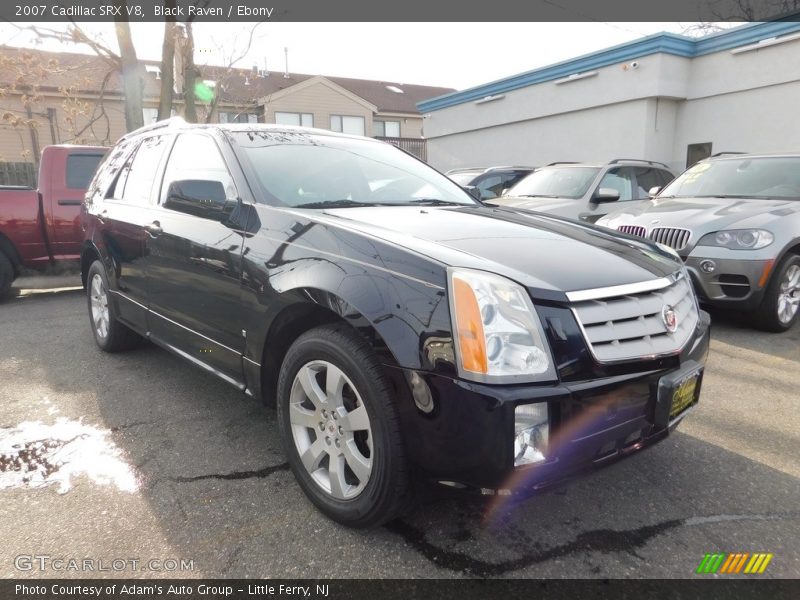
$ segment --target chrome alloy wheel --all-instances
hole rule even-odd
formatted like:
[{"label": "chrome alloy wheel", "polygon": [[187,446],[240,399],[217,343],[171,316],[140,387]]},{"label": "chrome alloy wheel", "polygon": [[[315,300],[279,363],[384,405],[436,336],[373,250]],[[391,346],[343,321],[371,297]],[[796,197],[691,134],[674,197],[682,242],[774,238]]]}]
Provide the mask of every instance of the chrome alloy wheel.
[{"label": "chrome alloy wheel", "polygon": [[91,314],[95,329],[95,331],[99,338],[104,339],[108,336],[109,328],[109,314],[107,294],[100,275],[95,273],[92,279],[90,288],[91,308]]},{"label": "chrome alloy wheel", "polygon": [[777,315],[781,323],[786,324],[790,322],[795,316],[800,305],[800,266],[795,264],[788,269],[780,285],[777,301]]},{"label": "chrome alloy wheel", "polygon": [[360,395],[348,377],[336,366],[326,361],[316,360],[304,364],[295,376],[290,393],[289,414],[293,440],[303,465],[317,485],[337,500],[349,500],[359,495],[368,482],[372,471],[373,458],[372,433],[368,414]]}]

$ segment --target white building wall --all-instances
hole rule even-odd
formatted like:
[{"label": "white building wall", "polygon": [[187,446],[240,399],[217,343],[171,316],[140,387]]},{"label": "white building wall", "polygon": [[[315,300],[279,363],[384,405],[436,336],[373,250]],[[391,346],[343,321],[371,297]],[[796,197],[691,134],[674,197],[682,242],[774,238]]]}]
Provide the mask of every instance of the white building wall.
[{"label": "white building wall", "polygon": [[423,132],[428,141],[429,163],[442,170],[463,166],[487,166],[501,164],[544,164],[558,160],[596,161],[619,157],[659,160],[680,172],[686,166],[687,144],[712,142],[712,152],[736,150],[752,152],[800,150],[800,119],[796,118],[800,100],[800,39],[737,54],[727,50],[691,59],[661,53],[640,57],[638,69],[623,68],[632,61],[599,69],[596,76],[561,84],[548,81],[504,93],[504,98],[484,103],[467,102],[425,114]]},{"label": "white building wall", "polygon": [[615,158],[637,158],[645,152],[643,129],[648,127],[648,100],[638,100],[572,112],[429,139],[428,144],[428,159],[430,164],[443,171],[462,166],[473,166],[510,164],[539,166],[555,161],[603,161]]}]

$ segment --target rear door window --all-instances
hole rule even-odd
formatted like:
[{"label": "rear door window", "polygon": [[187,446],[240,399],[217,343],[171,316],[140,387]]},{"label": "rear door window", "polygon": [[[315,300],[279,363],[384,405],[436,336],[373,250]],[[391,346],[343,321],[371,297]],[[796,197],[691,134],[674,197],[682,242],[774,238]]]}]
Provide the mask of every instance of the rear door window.
[{"label": "rear door window", "polygon": [[66,163],[66,187],[72,189],[86,189],[90,182],[99,162],[103,159],[104,154],[76,154],[68,155]]},{"label": "rear door window", "polygon": [[152,198],[155,178],[166,146],[166,138],[162,136],[155,136],[146,139],[142,142],[131,159],[121,173],[120,180],[124,177],[123,188],[119,189],[119,179],[115,197],[120,198],[124,201],[136,204],[149,204]]}]

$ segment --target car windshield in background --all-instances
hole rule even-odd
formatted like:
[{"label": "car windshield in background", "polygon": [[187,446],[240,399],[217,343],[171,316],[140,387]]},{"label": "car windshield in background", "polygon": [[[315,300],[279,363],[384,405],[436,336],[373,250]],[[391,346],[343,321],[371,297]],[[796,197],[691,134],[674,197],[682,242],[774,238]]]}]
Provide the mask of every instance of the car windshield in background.
[{"label": "car windshield in background", "polygon": [[372,141],[330,136],[314,136],[299,132],[275,132],[267,130],[231,131],[231,136],[243,150],[262,188],[264,201],[270,204],[298,208],[323,208],[385,205],[473,205],[477,204],[463,189],[443,175],[391,145]]},{"label": "car windshield in background", "polygon": [[599,171],[599,168],[585,167],[548,167],[533,172],[508,191],[507,196],[528,197],[545,197],[578,199],[584,196]]},{"label": "car windshield in background", "polygon": [[781,199],[800,200],[800,157],[760,157],[754,158],[729,159],[697,163],[664,188],[658,198],[673,197],[715,197]]},{"label": "car windshield in background", "polygon": [[451,173],[447,176],[458,184],[461,185],[469,185],[476,177],[482,173],[481,171],[470,171],[466,172]]}]

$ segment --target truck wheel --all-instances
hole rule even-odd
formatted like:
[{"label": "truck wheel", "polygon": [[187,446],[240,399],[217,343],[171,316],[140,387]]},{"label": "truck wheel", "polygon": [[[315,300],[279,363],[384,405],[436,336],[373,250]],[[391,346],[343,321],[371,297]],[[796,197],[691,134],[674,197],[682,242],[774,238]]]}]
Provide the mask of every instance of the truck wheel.
[{"label": "truck wheel", "polygon": [[5,298],[9,293],[10,289],[15,277],[13,265],[6,255],[0,250],[0,299]]},{"label": "truck wheel", "polygon": [[374,354],[367,343],[345,325],[331,325],[315,328],[300,336],[290,348],[283,362],[278,380],[277,411],[279,429],[289,463],[304,493],[327,516],[344,525],[363,528],[374,527],[399,516],[410,503],[410,484],[398,417],[387,380]]},{"label": "truck wheel", "polygon": [[764,330],[774,332],[782,332],[788,330],[797,321],[800,305],[800,256],[793,254],[789,254],[782,259],[772,276],[766,290],[765,296],[756,314],[756,325]]},{"label": "truck wheel", "polygon": [[132,348],[141,340],[140,336],[118,321],[113,302],[109,302],[108,282],[104,266],[101,261],[97,260],[91,266],[87,275],[87,299],[90,323],[96,343],[105,352],[117,352]]}]

